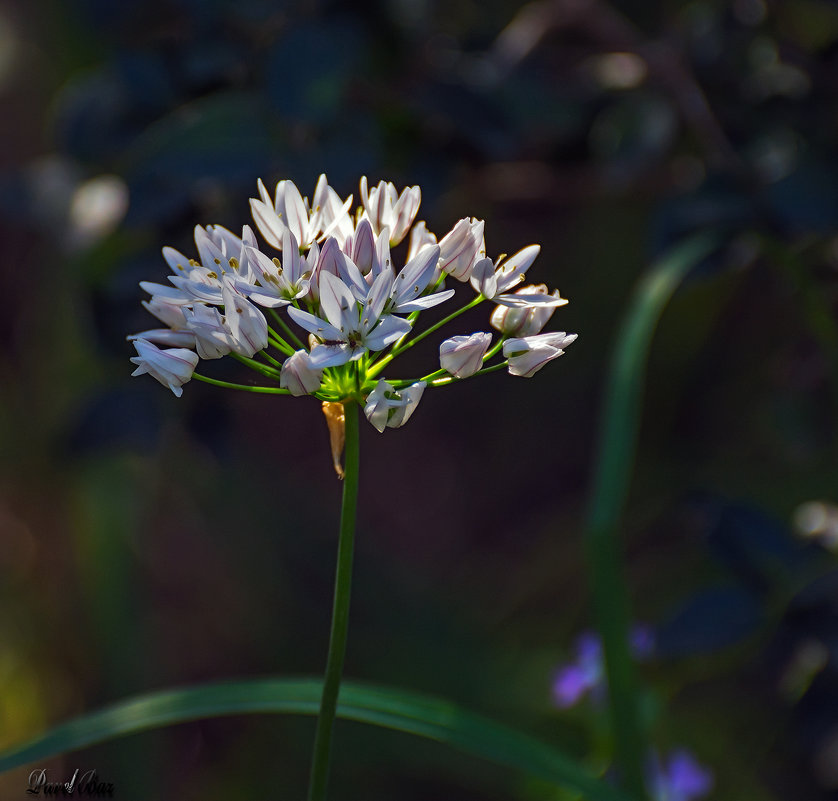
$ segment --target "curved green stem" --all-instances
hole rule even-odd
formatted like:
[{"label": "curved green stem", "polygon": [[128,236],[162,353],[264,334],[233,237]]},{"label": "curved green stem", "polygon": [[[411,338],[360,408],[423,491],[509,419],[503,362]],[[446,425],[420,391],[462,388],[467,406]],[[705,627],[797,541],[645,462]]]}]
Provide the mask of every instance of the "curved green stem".
[{"label": "curved green stem", "polygon": [[291,393],[287,389],[276,387],[251,386],[228,382],[211,378],[197,373],[193,373],[192,377],[200,381],[217,386],[227,388],[255,393],[288,395]]},{"label": "curved green stem", "polygon": [[625,789],[639,800],[646,797],[643,765],[647,755],[646,733],[640,721],[635,673],[629,650],[628,637],[630,614],[629,593],[623,567],[617,527],[628,493],[639,430],[643,381],[647,357],[655,326],[667,302],[689,271],[717,245],[717,238],[709,236],[697,236],[686,241],[653,266],[637,287],[618,333],[609,371],[592,489],[587,517],[585,540],[595,606],[604,650],[615,758]]},{"label": "curved green stem", "polygon": [[301,349],[307,349],[306,347],[300,339],[275,309],[270,309],[270,312],[277,323],[283,330],[292,342],[294,342],[297,347]]},{"label": "curved green stem", "polygon": [[233,351],[231,355],[236,359],[249,367],[266,376],[274,379],[279,380],[281,376],[280,371],[266,365],[264,365],[252,358],[246,357]]},{"label": "curved green stem", "polygon": [[405,343],[403,338],[397,342],[393,350],[374,364],[373,364],[368,372],[368,376],[372,378],[379,374],[388,363],[397,356],[417,344],[426,337],[457,317],[484,301],[485,299],[482,295],[478,295],[475,299],[456,311],[450,314],[410,340]]},{"label": "curved green stem", "polygon": [[345,471],[331,629],[326,670],[316,731],[308,795],[309,801],[321,801],[325,800],[329,769],[332,730],[335,717],[344,661],[348,627],[359,473],[359,443],[358,404],[351,401],[345,404]]}]

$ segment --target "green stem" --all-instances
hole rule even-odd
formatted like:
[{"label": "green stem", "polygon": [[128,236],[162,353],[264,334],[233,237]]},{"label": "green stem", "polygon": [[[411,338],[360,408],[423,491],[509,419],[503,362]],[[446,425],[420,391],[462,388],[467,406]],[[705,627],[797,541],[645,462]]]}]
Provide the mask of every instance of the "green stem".
[{"label": "green stem", "polygon": [[359,473],[359,445],[358,404],[352,401],[345,403],[345,471],[331,629],[326,670],[316,731],[308,797],[309,801],[321,801],[325,800],[329,769],[331,738],[342,674],[347,639]]},{"label": "green stem", "polygon": [[266,376],[278,380],[281,376],[280,371],[266,365],[264,365],[254,359],[242,355],[235,352],[231,352],[231,355],[239,361]]},{"label": "green stem", "polygon": [[604,649],[615,760],[625,789],[638,799],[647,797],[644,778],[644,763],[647,756],[646,732],[640,720],[636,676],[628,644],[630,613],[629,595],[618,534],[618,526],[628,493],[639,430],[643,381],[647,356],[655,326],[666,304],[689,270],[717,245],[716,237],[696,236],[677,247],[650,269],[637,288],[618,333],[610,367],[602,416],[601,437],[598,447],[585,538],[594,602]]},{"label": "green stem", "polygon": [[307,348],[295,333],[275,309],[270,309],[270,312],[277,323],[294,343],[301,349],[307,350]]},{"label": "green stem", "polygon": [[467,380],[476,376],[483,375],[500,370],[506,367],[508,363],[508,359],[504,361],[488,367],[479,370],[471,375],[464,378],[457,378],[456,376],[450,375],[430,382],[430,385],[435,387],[440,386],[445,386],[452,383]]},{"label": "green stem", "polygon": [[474,300],[439,321],[423,332],[419,334],[405,343],[403,338],[397,342],[393,350],[373,365],[368,372],[368,377],[374,377],[379,374],[388,363],[403,352],[409,349],[429,335],[454,319],[485,300],[482,295],[478,295]]},{"label": "green stem", "polygon": [[294,349],[268,325],[268,340],[270,345],[272,345],[286,355],[290,355],[294,353]]},{"label": "green stem", "polygon": [[256,393],[289,395],[290,393],[287,389],[276,387],[251,386],[228,382],[211,378],[197,373],[193,373],[192,377],[200,381],[217,386]]}]

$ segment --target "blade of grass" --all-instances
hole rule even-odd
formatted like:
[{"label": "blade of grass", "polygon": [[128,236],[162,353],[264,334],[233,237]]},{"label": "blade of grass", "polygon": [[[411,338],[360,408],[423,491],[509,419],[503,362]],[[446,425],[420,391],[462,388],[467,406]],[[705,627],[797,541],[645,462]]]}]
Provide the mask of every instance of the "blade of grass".
[{"label": "blade of grass", "polygon": [[[531,736],[467,711],[443,699],[381,686],[344,682],[340,690],[338,714],[342,718],[383,727],[435,740],[459,750],[579,792],[590,801],[629,801],[624,794],[580,765],[571,757]],[[57,726],[28,743],[0,753],[0,772],[130,734],[200,719],[229,715],[278,713],[316,715],[319,709],[323,684],[320,679],[261,679],[165,690],[131,698]]]},{"label": "blade of grass", "polygon": [[700,234],[680,244],[658,261],[641,280],[635,291],[619,329],[609,369],[585,533],[585,542],[598,625],[602,637],[608,685],[614,756],[625,789],[638,799],[645,798],[644,762],[647,754],[646,734],[639,722],[637,685],[629,648],[630,602],[618,533],[619,521],[626,502],[636,450],[641,415],[643,383],[649,348],[656,325],[667,303],[687,273],[717,246],[718,236]]}]

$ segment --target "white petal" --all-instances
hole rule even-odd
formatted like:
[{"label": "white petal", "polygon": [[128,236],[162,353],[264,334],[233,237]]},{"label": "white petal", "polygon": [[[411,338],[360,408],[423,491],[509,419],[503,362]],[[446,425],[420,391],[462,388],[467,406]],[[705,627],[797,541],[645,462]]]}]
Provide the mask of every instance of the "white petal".
[{"label": "white petal", "polygon": [[411,330],[411,324],[405,319],[391,315],[385,315],[371,333],[364,338],[364,343],[369,350],[373,352],[381,350],[398,339]]},{"label": "white petal", "polygon": [[392,308],[392,312],[405,313],[415,311],[419,311],[430,308],[446,301],[455,295],[455,290],[447,290],[422,297],[414,299],[416,300],[400,303]]},{"label": "white petal", "polygon": [[345,340],[345,335],[338,329],[325,320],[295,307],[289,306],[287,310],[289,315],[294,321],[303,328],[319,338],[327,340]]},{"label": "white petal", "polygon": [[492,298],[493,302],[512,308],[537,307],[556,307],[568,304],[568,300],[553,295],[537,294],[524,294],[517,293],[513,294],[503,294]]},{"label": "white petal", "polygon": [[323,368],[337,366],[344,364],[351,360],[353,355],[352,349],[346,344],[340,344],[336,345],[331,344],[327,345],[318,345],[313,348],[311,352],[310,363],[313,368]]}]

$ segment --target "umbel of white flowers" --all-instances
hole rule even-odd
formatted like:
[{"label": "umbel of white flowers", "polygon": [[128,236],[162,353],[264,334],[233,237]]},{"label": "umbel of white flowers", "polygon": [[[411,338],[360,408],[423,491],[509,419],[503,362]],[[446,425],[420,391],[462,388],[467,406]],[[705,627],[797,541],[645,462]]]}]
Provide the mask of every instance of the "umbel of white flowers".
[{"label": "umbel of white flowers", "polygon": [[[506,367],[512,376],[531,377],[575,340],[575,334],[541,332],[557,307],[568,302],[544,285],[520,286],[541,248],[531,244],[510,257],[487,258],[483,222],[464,217],[440,240],[422,222],[414,223],[422,197],[418,185],[398,192],[392,183],[382,182],[370,190],[365,176],[360,183],[361,205],[352,213],[352,196],[344,202],[321,174],[310,203],[290,180],[279,181],[272,197],[260,179],[259,198],[250,199],[253,220],[266,245],[260,245],[251,227],[245,224],[240,237],[221,226],[195,227],[196,258],[189,258],[170,246],[162,250],[171,271],[167,283],[140,282],[150,297],[142,305],[165,325],[130,336],[137,350],[134,375],[148,373],[179,396],[191,378],[245,390],[298,396],[312,395],[326,404],[361,403],[368,420],[378,431],[403,425],[412,415],[425,390]],[[391,365],[395,357],[485,300],[494,304],[489,321],[496,334],[486,331],[455,334],[439,344],[439,367],[418,378],[395,378]],[[267,379],[266,386],[233,385],[195,372],[200,360],[216,360],[230,353]],[[416,325],[422,311],[452,300],[456,290],[444,287],[450,277],[474,290],[467,303],[421,332]],[[391,249],[407,239],[405,263],[398,269],[392,262]]]}]

